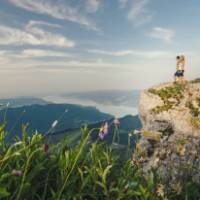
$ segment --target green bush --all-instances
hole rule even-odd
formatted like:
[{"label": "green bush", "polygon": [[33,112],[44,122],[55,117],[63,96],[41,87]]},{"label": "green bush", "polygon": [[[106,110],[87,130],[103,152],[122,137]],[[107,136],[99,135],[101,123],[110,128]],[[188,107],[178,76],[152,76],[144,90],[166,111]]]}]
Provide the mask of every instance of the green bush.
[{"label": "green bush", "polygon": [[78,144],[73,147],[70,146],[67,139],[64,140],[60,143],[47,146],[48,139],[41,134],[35,133],[31,138],[27,136],[27,127],[23,125],[22,138],[17,138],[14,144],[8,144],[4,141],[7,134],[5,131],[5,125],[0,125],[0,199],[4,200],[23,200],[28,199],[33,200],[37,199],[42,200],[60,200],[71,199],[75,200],[84,199],[107,199],[111,200],[122,199],[144,200],[191,199],[197,199],[200,195],[198,191],[199,185],[192,188],[192,192],[183,190],[180,194],[165,191],[165,187],[154,171],[148,175],[144,176],[141,172],[140,168],[132,163],[131,159],[121,159],[120,154],[124,156],[127,151],[119,149],[114,149],[112,145],[109,145],[99,140],[92,143],[90,137],[94,130],[89,130],[85,126],[81,131],[81,139]]}]

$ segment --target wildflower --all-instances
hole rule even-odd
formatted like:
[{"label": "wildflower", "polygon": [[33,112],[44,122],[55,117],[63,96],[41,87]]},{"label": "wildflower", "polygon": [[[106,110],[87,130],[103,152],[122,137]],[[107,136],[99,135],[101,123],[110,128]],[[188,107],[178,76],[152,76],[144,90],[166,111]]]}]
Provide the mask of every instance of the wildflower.
[{"label": "wildflower", "polygon": [[137,130],[134,130],[133,134],[136,135],[142,134],[141,133],[141,131]]},{"label": "wildflower", "polygon": [[181,193],[182,188],[180,182],[179,182],[175,184],[173,188],[176,193],[179,194]]},{"label": "wildflower", "polygon": [[127,135],[130,137],[133,135],[130,133]]},{"label": "wildflower", "polygon": [[156,193],[158,197],[160,197],[164,198],[164,186],[161,184],[159,184],[156,190]]},{"label": "wildflower", "polygon": [[43,147],[45,153],[47,153],[49,148],[48,144],[44,144]]},{"label": "wildflower", "polygon": [[114,125],[116,126],[120,125],[120,123],[119,119],[115,118],[113,122]]},{"label": "wildflower", "polygon": [[16,176],[21,177],[22,175],[22,171],[20,170],[14,170],[16,169],[12,170],[11,174],[14,176]]},{"label": "wildflower", "polygon": [[100,128],[99,135],[100,139],[102,139],[103,141],[104,137],[108,134],[108,129],[109,127],[107,121],[104,126]]}]

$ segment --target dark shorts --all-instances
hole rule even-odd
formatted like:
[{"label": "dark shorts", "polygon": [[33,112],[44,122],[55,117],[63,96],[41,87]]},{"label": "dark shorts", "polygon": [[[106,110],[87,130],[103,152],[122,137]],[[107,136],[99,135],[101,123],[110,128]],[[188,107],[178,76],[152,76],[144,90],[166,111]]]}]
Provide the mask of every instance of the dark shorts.
[{"label": "dark shorts", "polygon": [[176,71],[175,75],[176,77],[180,77],[184,76],[184,70],[180,71]]}]

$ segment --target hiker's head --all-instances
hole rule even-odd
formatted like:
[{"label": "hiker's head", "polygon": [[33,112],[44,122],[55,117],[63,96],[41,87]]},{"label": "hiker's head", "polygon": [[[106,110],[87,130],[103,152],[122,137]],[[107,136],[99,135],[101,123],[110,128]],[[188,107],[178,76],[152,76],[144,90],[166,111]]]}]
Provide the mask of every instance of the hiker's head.
[{"label": "hiker's head", "polygon": [[179,60],[180,58],[180,56],[177,56],[176,59]]}]

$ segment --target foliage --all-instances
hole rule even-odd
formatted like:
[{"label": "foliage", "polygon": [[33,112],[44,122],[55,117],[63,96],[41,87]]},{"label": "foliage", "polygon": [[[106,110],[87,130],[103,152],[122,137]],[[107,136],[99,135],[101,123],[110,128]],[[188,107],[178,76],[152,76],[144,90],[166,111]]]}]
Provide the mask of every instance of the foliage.
[{"label": "foliage", "polygon": [[[199,185],[190,186],[194,183],[190,182],[183,183],[182,188],[185,188],[180,193],[168,192],[154,170],[148,175],[143,175],[139,167],[133,164],[131,160],[125,160],[120,157],[120,152],[124,155],[128,151],[119,149],[119,150],[114,149],[112,145],[108,145],[99,140],[91,142],[91,136],[96,129],[89,130],[86,126],[81,129],[81,135],[80,142],[76,145],[71,147],[67,139],[57,144],[52,144],[47,148],[48,139],[41,134],[36,133],[31,137],[28,136],[26,124],[22,129],[22,139],[16,138],[15,143],[11,144],[4,143],[6,134],[5,130],[5,124],[0,126],[0,199],[4,200],[13,199],[19,200],[26,199],[56,200],[72,199],[76,200],[87,199],[115,199],[151,200],[184,199],[199,199],[200,193],[198,190]],[[184,184],[188,184],[187,188]]]},{"label": "foliage", "polygon": [[200,83],[200,78],[197,78],[193,80],[192,79],[191,83]]},{"label": "foliage", "polygon": [[186,108],[187,106],[190,110],[190,114],[192,115],[190,119],[190,123],[194,129],[200,129],[200,99],[198,96],[196,99],[195,105],[196,104],[195,106],[194,103],[189,101],[186,104]]},{"label": "foliage", "polygon": [[143,139],[144,138],[154,140],[159,142],[161,139],[162,134],[159,132],[155,132],[144,130],[143,129],[141,134]]},{"label": "foliage", "polygon": [[186,104],[186,108],[187,106],[190,110],[190,112],[193,117],[197,117],[200,116],[200,109],[191,102],[189,100]]},{"label": "foliage", "polygon": [[152,109],[152,112],[157,114],[161,112],[170,110],[171,109],[175,106],[177,106],[179,105],[181,100],[183,97],[183,93],[185,89],[185,85],[179,84],[175,84],[175,85],[167,87],[157,90],[152,88],[148,90],[148,92],[154,94],[154,95],[158,95],[162,100],[163,101],[163,105],[162,106],[158,106]]},{"label": "foliage", "polygon": [[200,118],[195,117],[191,117],[190,122],[193,128],[194,127],[196,129],[200,129]]}]

